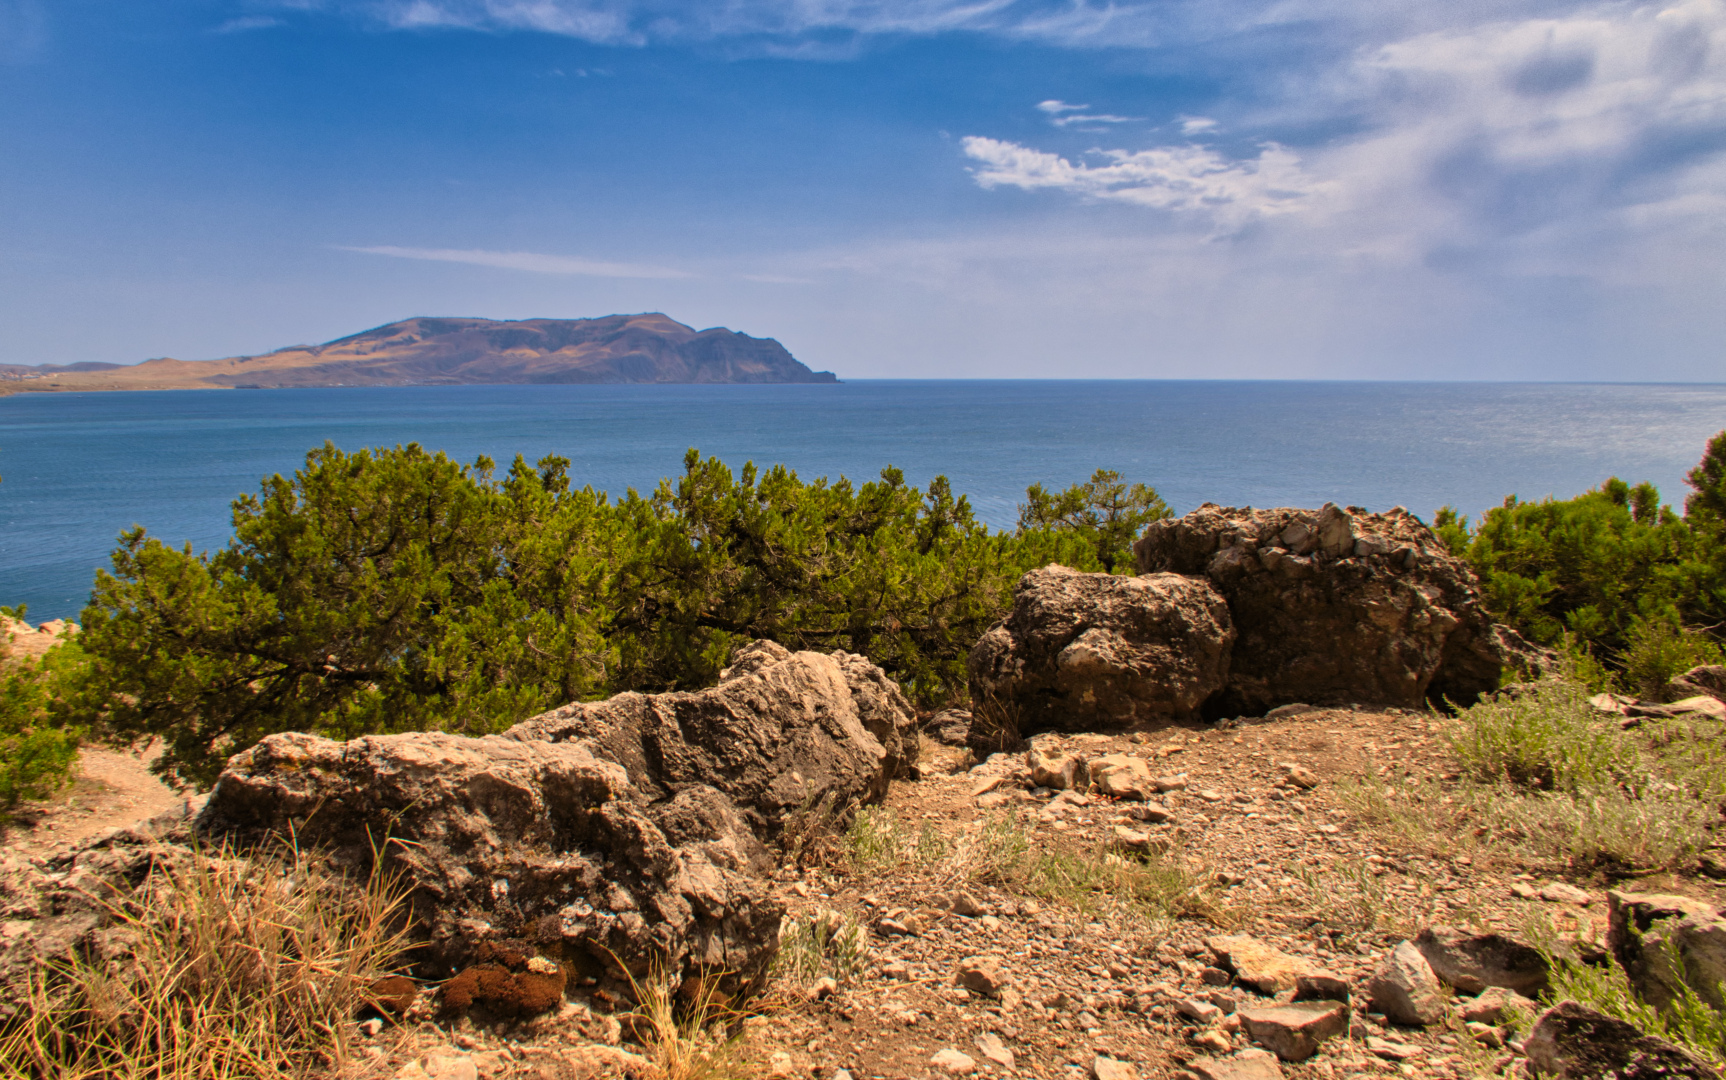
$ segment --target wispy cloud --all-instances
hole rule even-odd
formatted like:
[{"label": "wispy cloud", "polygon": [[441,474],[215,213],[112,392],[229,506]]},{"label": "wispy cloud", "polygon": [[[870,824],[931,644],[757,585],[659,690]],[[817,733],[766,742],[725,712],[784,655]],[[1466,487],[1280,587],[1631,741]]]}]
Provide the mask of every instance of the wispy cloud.
[{"label": "wispy cloud", "polygon": [[692,273],[679,269],[640,264],[603,261],[575,257],[526,252],[508,252],[466,249],[431,249],[382,245],[378,246],[338,246],[340,250],[410,259],[458,263],[547,274],[640,279],[677,279],[696,277]]},{"label": "wispy cloud", "polygon": [[987,137],[969,136],[961,140],[965,154],[982,165],[973,171],[977,183],[984,188],[1008,186],[1029,190],[1050,189],[1096,199],[1120,201],[1166,211],[1204,215],[1221,225],[1235,228],[1257,217],[1291,212],[1325,186],[1302,170],[1298,157],[1282,146],[1267,144],[1255,159],[1232,160],[1199,145],[1160,147],[1142,151],[1108,150],[1092,151],[1099,164],[1075,163],[1058,155]]},{"label": "wispy cloud", "polygon": [[1199,116],[1184,116],[1179,118],[1181,125],[1181,133],[1188,136],[1213,131],[1218,127],[1218,123],[1215,119]]},{"label": "wispy cloud", "polygon": [[1057,127],[1096,125],[1107,125],[1137,122],[1143,118],[1089,113],[1090,105],[1073,105],[1057,100],[1046,100],[1037,105],[1037,109],[1048,115],[1050,124]]},{"label": "wispy cloud", "polygon": [[219,34],[243,33],[273,28],[285,25],[284,20],[272,16],[254,15],[230,19],[215,27],[213,32]]}]

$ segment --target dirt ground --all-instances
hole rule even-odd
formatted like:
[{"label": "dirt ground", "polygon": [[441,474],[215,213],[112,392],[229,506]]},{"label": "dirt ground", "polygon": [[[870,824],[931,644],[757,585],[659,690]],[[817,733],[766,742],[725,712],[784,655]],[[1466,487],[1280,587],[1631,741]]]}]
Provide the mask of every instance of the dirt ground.
[{"label": "dirt ground", "polygon": [[[1726,903],[1720,885],[1702,878],[1652,878],[1619,884],[1511,862],[1443,833],[1397,841],[1360,817],[1350,793],[1368,784],[1392,798],[1402,784],[1453,780],[1442,736],[1447,720],[1434,714],[1333,709],[1233,727],[1196,725],[1061,740],[1087,757],[1120,752],[1146,759],[1152,774],[1185,783],[1157,797],[1169,820],[1154,825],[1130,816],[1135,804],[1031,790],[1015,754],[973,766],[963,752],[929,745],[921,780],[894,783],[882,810],[932,856],[860,866],[839,845],[804,871],[785,869],[775,886],[797,920],[833,913],[863,928],[866,947],[832,988],[810,974],[778,977],[764,1006],[746,1021],[733,1075],[872,1080],[952,1076],[930,1060],[946,1049],[965,1054],[975,1076],[1076,1080],[1094,1076],[1099,1057],[1127,1063],[1140,1079],[1180,1076],[1196,1055],[1229,1055],[1249,1045],[1229,1021],[1201,1026],[1181,1013],[1182,1003],[1205,1000],[1229,1014],[1271,1001],[1218,981],[1207,938],[1242,933],[1350,982],[1357,1007],[1349,1034],[1329,1040],[1309,1062],[1282,1064],[1286,1077],[1505,1076],[1518,1060],[1512,1047],[1483,1044],[1457,1020],[1428,1029],[1399,1029],[1365,1013],[1361,992],[1379,958],[1399,941],[1436,922],[1517,934],[1534,920],[1581,940],[1604,937],[1607,887],[1693,893]],[[446,1075],[567,1080],[634,1069],[628,1056],[581,1057],[578,1043],[622,1043],[624,1030],[578,992],[560,1015],[495,1026],[425,1022],[384,1028],[369,1040],[359,1073],[416,1080],[439,1074],[425,1050],[442,1045],[469,1065]],[[1039,848],[1093,851],[1119,826],[1143,832],[1204,898],[1199,910],[1168,917],[1108,897],[1039,895],[979,872],[979,844],[1012,832]],[[64,798],[32,808],[4,840],[8,849],[37,855],[169,807],[177,797],[148,774],[144,755],[87,751],[83,776]],[[955,986],[958,969],[972,956],[997,959],[1004,987],[994,997]],[[1310,790],[1288,784],[1290,764],[1310,770]]]}]

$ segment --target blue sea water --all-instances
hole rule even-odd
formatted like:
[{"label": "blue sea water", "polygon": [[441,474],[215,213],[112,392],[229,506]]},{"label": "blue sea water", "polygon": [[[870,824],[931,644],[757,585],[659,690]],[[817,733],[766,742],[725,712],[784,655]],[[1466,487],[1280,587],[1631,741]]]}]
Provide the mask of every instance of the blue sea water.
[{"label": "blue sea water", "polygon": [[992,527],[1010,528],[1028,483],[1067,486],[1103,466],[1154,485],[1177,513],[1206,501],[1254,506],[1352,504],[1379,510],[1402,504],[1425,518],[1445,504],[1475,516],[1513,493],[1524,499],[1577,494],[1611,476],[1656,482],[1669,502],[1682,503],[1682,474],[1698,460],[1708,436],[1726,427],[1726,385],[1366,383],[1350,382],[853,381],[834,386],[479,386],[240,391],[18,394],[0,400],[0,604],[28,603],[32,620],[76,616],[119,531],[139,523],[164,540],[210,550],[228,541],[230,500],[273,473],[291,473],[325,439],[345,449],[415,442],[461,459],[568,456],[576,481],[618,494],[676,473],[691,445],[730,462],[785,463],[804,475],[870,479],[891,463],[919,486],[944,473]]}]

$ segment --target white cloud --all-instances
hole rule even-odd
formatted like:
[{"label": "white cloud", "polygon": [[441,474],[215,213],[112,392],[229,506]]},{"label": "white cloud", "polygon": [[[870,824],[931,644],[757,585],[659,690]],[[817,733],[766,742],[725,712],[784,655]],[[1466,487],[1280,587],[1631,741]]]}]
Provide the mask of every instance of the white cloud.
[{"label": "white cloud", "polygon": [[1181,125],[1181,133],[1188,136],[1216,130],[1218,123],[1215,119],[1199,116],[1184,116],[1179,118]]},{"label": "white cloud", "polygon": [[272,16],[255,15],[230,19],[217,26],[213,32],[219,34],[240,33],[273,28],[284,25],[283,20]]},{"label": "white cloud", "polygon": [[1225,227],[1238,227],[1258,217],[1289,213],[1323,190],[1324,185],[1304,173],[1296,155],[1281,146],[1266,144],[1255,159],[1231,160],[1207,148],[1191,145],[1154,148],[1135,152],[1120,150],[1092,151],[1102,162],[1093,166],[1010,142],[970,135],[961,141],[966,155],[982,165],[973,171],[977,183],[984,188],[1008,186],[1029,190],[1051,189],[1095,199],[1119,201],[1160,210],[1201,214]]},{"label": "white cloud", "polygon": [[674,279],[695,277],[691,273],[678,269],[638,264],[600,261],[574,257],[524,252],[448,249],[429,249],[386,246],[340,246],[339,250],[411,259],[459,263],[556,275],[580,275],[615,278],[650,279]]}]

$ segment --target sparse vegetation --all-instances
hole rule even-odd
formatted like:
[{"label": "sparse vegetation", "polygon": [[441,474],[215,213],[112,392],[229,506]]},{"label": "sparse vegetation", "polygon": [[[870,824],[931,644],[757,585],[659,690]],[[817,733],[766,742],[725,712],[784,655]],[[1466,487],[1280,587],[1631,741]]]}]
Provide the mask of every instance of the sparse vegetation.
[{"label": "sparse vegetation", "polygon": [[779,951],[775,959],[775,975],[800,985],[811,983],[825,975],[842,984],[860,974],[868,958],[868,941],[866,928],[841,911],[828,909],[812,913],[803,918],[786,919],[779,931]]},{"label": "sparse vegetation", "polygon": [[741,1080],[754,1074],[743,1057],[740,1015],[729,1006],[717,989],[720,979],[701,979],[692,995],[681,997],[674,989],[674,980],[662,971],[655,971],[641,982],[630,976],[637,1007],[629,1017],[628,1029],[644,1051],[657,1080]]},{"label": "sparse vegetation", "polygon": [[22,1078],[164,1080],[196,1076],[216,1079],[322,1075],[351,1059],[357,1034],[353,1020],[375,978],[395,970],[407,946],[401,894],[382,876],[357,885],[332,874],[312,853],[290,850],[275,858],[220,849],[156,867],[142,884],[109,900],[117,926],[104,935],[108,948],[38,969],[29,985],[29,1012],[0,1036],[0,1076]]}]

